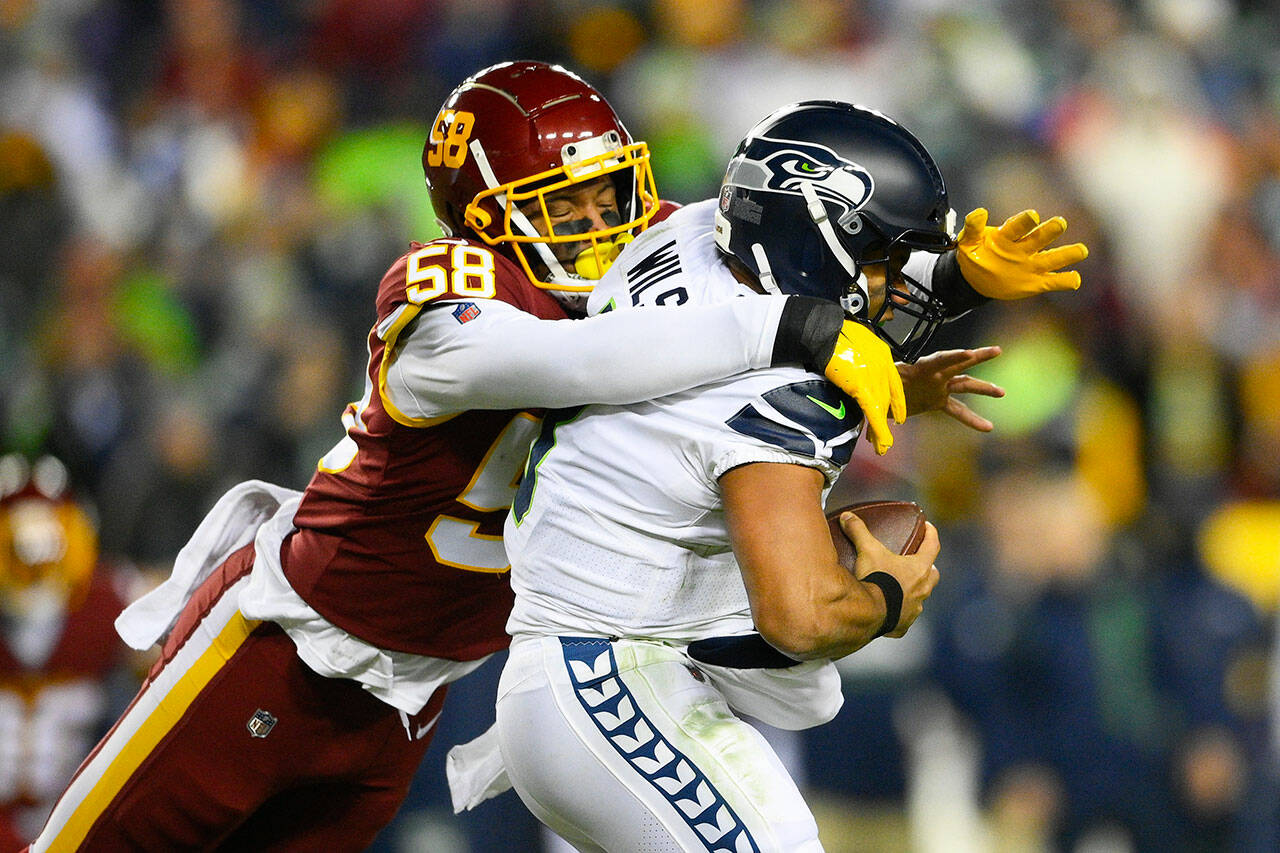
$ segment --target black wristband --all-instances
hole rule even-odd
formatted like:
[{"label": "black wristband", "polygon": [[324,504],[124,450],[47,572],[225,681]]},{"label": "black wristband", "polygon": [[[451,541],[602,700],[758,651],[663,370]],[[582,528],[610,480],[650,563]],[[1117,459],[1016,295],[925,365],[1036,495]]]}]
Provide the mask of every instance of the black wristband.
[{"label": "black wristband", "polygon": [[957,317],[992,300],[976,291],[964,278],[957,259],[958,249],[954,249],[941,255],[934,266],[929,289],[941,300],[945,307],[945,316],[949,319]]},{"label": "black wristband", "polygon": [[770,365],[796,364],[821,374],[832,357],[844,320],[844,311],[837,303],[809,296],[791,296],[785,302],[779,322]]},{"label": "black wristband", "polygon": [[861,581],[874,584],[880,588],[885,599],[886,611],[884,622],[873,638],[877,638],[894,630],[897,626],[900,619],[904,593],[899,581],[888,573],[881,571],[876,571],[860,579]]}]

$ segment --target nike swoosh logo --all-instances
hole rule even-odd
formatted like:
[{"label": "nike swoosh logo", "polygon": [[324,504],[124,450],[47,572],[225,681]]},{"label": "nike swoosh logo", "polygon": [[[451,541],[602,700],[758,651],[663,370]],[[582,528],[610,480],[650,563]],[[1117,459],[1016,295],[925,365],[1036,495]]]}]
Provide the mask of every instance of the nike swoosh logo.
[{"label": "nike swoosh logo", "polygon": [[406,735],[415,740],[420,739],[430,732],[438,721],[442,712],[438,712],[432,719],[423,724],[416,726],[416,734],[413,726],[411,727],[409,715],[401,709],[399,715],[406,731]]},{"label": "nike swoosh logo", "polygon": [[845,401],[841,401],[839,407],[835,408],[824,402],[810,395],[806,395],[807,398],[832,416],[837,419],[844,419],[846,414]]},{"label": "nike swoosh logo", "polygon": [[416,728],[415,740],[423,738],[434,726],[438,721],[442,712],[440,712],[428,722]]}]

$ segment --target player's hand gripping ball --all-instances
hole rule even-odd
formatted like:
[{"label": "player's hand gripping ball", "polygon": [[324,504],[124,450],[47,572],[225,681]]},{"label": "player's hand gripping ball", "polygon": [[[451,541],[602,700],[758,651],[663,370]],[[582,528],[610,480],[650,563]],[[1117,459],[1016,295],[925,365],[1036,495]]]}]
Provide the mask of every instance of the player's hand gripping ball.
[{"label": "player's hand gripping ball", "polygon": [[852,512],[862,520],[871,534],[890,551],[899,555],[914,554],[919,548],[925,535],[927,519],[921,507],[914,502],[885,500],[856,503],[830,511],[826,515],[839,562],[848,570],[853,571],[857,555],[852,542],[846,536],[840,524],[840,517],[845,512]]}]

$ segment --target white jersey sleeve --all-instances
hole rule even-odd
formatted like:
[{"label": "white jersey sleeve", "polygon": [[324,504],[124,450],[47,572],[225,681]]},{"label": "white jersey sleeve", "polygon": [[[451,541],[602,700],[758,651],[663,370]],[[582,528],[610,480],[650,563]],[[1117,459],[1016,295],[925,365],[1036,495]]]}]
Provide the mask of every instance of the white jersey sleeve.
[{"label": "white jersey sleeve", "polygon": [[913,251],[903,267],[903,273],[910,278],[921,282],[932,290],[933,273],[938,261],[941,256],[937,253],[920,251]]},{"label": "white jersey sleeve", "polygon": [[630,403],[672,393],[769,364],[785,296],[698,305],[680,311],[655,309],[612,313],[581,320],[546,321],[499,301],[486,301],[478,316],[465,324],[457,323],[450,310],[427,308],[402,335],[386,378],[391,401],[405,414],[426,419],[469,409],[554,408],[591,403]]}]

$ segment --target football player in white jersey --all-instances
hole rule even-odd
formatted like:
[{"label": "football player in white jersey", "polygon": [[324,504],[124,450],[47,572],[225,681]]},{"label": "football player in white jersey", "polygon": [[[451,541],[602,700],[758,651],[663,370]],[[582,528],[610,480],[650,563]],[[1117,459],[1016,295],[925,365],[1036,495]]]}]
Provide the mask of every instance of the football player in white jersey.
[{"label": "football player in white jersey", "polygon": [[[851,515],[843,521],[860,554],[853,574],[838,564],[823,511],[824,497],[851,455],[864,423],[855,402],[813,373],[785,366],[758,371],[629,407],[592,405],[546,417],[504,531],[517,600],[507,627],[515,638],[499,689],[497,734],[506,770],[520,797],[541,820],[581,850],[820,851],[816,823],[777,756],[741,713],[787,729],[806,728],[830,720],[842,703],[833,661],[884,635],[900,637],[911,627],[937,581],[938,538],[931,524],[916,555],[891,554]],[[901,272],[910,252],[944,253],[955,247],[946,188],[935,163],[915,136],[880,113],[837,102],[811,101],[784,107],[754,127],[730,162],[719,198],[688,206],[636,239],[590,297],[589,310],[622,310],[641,305],[712,304],[768,292],[799,293],[839,302],[908,362],[919,355],[944,313],[928,287]]]}]

